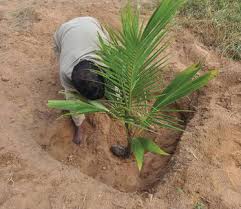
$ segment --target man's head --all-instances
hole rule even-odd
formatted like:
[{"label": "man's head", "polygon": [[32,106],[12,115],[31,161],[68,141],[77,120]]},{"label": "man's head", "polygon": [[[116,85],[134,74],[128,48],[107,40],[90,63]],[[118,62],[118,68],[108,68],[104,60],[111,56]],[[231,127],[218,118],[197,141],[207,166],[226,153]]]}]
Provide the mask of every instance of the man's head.
[{"label": "man's head", "polygon": [[80,62],[74,67],[72,74],[72,80],[74,87],[78,90],[81,95],[88,99],[93,100],[99,99],[103,97],[105,89],[104,84],[104,78],[92,71],[99,71],[100,69],[92,62],[85,60]]}]

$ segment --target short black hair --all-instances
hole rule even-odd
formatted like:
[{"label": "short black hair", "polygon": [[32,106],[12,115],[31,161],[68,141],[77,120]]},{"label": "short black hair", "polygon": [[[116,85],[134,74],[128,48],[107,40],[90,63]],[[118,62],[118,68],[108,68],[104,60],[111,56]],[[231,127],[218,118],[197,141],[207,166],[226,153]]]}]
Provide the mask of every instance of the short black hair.
[{"label": "short black hair", "polygon": [[93,100],[99,99],[104,97],[105,87],[104,82],[104,78],[96,73],[94,72],[96,71],[100,71],[99,67],[92,62],[93,61],[84,60],[80,62],[73,68],[72,76],[71,76],[74,87],[77,89],[82,96],[88,99]]}]

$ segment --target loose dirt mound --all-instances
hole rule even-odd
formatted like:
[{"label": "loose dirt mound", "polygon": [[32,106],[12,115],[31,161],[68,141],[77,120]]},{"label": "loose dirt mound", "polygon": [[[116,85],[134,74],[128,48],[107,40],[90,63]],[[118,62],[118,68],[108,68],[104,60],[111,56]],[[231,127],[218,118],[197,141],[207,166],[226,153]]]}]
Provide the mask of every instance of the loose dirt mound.
[{"label": "loose dirt mound", "polygon": [[[120,1],[104,1],[100,2],[81,0],[48,0],[42,1],[32,0],[14,1],[1,0],[0,5],[0,60],[1,64],[0,81],[1,120],[0,129],[0,209],[44,209],[59,208],[72,209],[78,208],[95,209],[141,209],[164,209],[168,208],[177,209],[207,208],[214,209],[241,209],[241,94],[241,64],[226,60],[215,55],[195,40],[193,36],[186,31],[179,29],[172,32],[176,40],[170,50],[172,57],[170,68],[170,79],[176,71],[180,70],[192,63],[200,60],[208,67],[215,67],[220,69],[220,75],[197,95],[199,100],[183,101],[197,110],[189,123],[177,146],[176,142],[181,137],[176,133],[167,131],[163,136],[155,138],[159,143],[171,151],[177,150],[171,160],[154,156],[147,156],[146,167],[139,178],[133,159],[122,162],[110,155],[108,145],[119,140],[121,144],[124,139],[121,126],[112,122],[106,115],[99,115],[91,116],[85,124],[86,139],[84,144],[79,147],[72,145],[70,141],[72,132],[69,120],[56,120],[60,113],[47,109],[46,104],[48,99],[59,98],[58,66],[52,50],[52,35],[57,26],[67,20],[80,15],[89,15],[94,16],[103,21],[118,27],[118,11],[120,7]],[[148,192],[128,193],[118,191],[110,186],[126,191],[142,190],[148,188]],[[155,188],[151,189],[154,182]]]}]

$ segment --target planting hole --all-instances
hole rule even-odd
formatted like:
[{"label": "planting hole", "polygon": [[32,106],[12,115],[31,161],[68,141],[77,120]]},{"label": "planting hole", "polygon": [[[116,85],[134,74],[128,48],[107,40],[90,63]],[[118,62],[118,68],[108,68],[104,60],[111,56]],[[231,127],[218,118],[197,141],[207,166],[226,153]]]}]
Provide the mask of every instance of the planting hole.
[{"label": "planting hole", "polygon": [[[123,125],[113,120],[104,114],[93,114],[88,116],[84,123],[82,128],[84,137],[82,144],[78,146],[72,143],[73,127],[69,118],[57,120],[48,127],[47,134],[47,140],[40,142],[41,147],[51,155],[55,159],[60,161],[64,164],[78,168],[83,173],[94,178],[95,179],[121,191],[129,192],[138,191],[150,191],[157,182],[159,182],[167,171],[169,167],[168,163],[175,151],[182,134],[182,132],[159,128],[157,129],[158,135],[146,133],[145,136],[152,138],[158,145],[172,155],[168,156],[160,156],[150,153],[145,153],[144,166],[141,172],[139,173],[134,157],[124,160],[113,156],[109,149],[114,144],[119,144],[126,145],[126,135]],[[185,99],[180,103],[178,108],[185,109],[189,108],[196,99]],[[178,114],[176,116],[182,119],[185,117],[185,121],[190,113],[182,115]]]}]

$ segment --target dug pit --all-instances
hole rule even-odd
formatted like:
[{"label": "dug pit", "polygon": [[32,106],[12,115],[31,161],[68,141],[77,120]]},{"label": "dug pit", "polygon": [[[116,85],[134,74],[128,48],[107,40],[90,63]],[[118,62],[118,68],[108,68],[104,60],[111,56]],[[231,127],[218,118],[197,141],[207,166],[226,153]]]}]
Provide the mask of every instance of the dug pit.
[{"label": "dug pit", "polygon": [[[47,140],[40,142],[41,147],[55,159],[69,166],[73,166],[79,168],[82,172],[95,179],[121,191],[127,192],[142,191],[146,191],[150,192],[154,191],[154,187],[162,178],[169,168],[169,161],[176,150],[176,147],[181,137],[182,133],[168,129],[160,128],[157,129],[158,134],[146,133],[145,136],[152,138],[157,144],[167,152],[170,153],[170,156],[160,156],[150,153],[145,153],[144,166],[141,172],[138,171],[134,157],[124,160],[113,156],[109,149],[114,144],[120,144],[125,145],[126,141],[126,135],[123,125],[104,114],[99,113],[97,114],[88,115],[83,125],[84,139],[80,147],[72,143],[73,127],[69,119],[56,120],[53,124],[48,127],[47,134]],[[184,102],[180,103],[178,108],[188,109],[196,99],[186,100]],[[184,127],[191,114],[177,114],[176,116],[184,120],[185,122]]]}]

